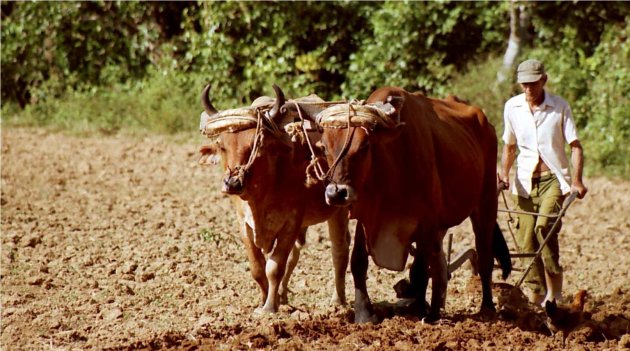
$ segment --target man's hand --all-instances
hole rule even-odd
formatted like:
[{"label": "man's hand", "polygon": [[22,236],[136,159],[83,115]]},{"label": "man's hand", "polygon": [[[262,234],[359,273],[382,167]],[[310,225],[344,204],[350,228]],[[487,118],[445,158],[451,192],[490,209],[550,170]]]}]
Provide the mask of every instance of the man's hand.
[{"label": "man's hand", "polygon": [[571,143],[572,161],[572,168],[574,173],[572,179],[571,192],[578,192],[578,198],[581,199],[585,196],[588,190],[582,182],[583,162],[583,150],[581,144],[579,140],[576,140]]},{"label": "man's hand", "polygon": [[498,191],[504,190],[508,190],[510,186],[509,181],[509,177],[504,177],[499,174],[497,174],[498,184],[497,182],[497,187]]},{"label": "man's hand", "polygon": [[578,194],[578,196],[576,196],[580,199],[584,198],[584,197],[588,191],[588,190],[584,185],[582,182],[576,181],[572,183],[571,188],[571,192],[577,192]]}]

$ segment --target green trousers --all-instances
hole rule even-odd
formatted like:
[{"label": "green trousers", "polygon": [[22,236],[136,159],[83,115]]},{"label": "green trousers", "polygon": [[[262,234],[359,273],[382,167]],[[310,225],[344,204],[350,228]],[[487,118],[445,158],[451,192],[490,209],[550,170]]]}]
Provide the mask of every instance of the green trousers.
[{"label": "green trousers", "polygon": [[[554,174],[532,179],[532,188],[529,199],[514,195],[518,210],[543,214],[557,214],[561,208],[564,198],[560,188],[560,183]],[[556,219],[548,217],[518,214],[517,219],[517,239],[519,248],[522,253],[536,253],[540,247]],[[558,237],[559,227],[556,234],[552,236],[543,249],[541,257],[536,260],[525,280],[526,285],[536,294],[546,294],[546,289],[544,271],[546,270],[551,273],[558,274],[562,272],[562,268],[559,263],[559,250]],[[530,263],[532,258],[528,257],[521,260],[526,267]]]}]

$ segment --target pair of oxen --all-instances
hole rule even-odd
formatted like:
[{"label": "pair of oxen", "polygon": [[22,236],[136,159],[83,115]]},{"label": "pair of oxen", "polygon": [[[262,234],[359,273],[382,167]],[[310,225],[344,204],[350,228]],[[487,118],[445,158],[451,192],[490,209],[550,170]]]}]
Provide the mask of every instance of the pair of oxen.
[{"label": "pair of oxen", "polygon": [[[470,217],[475,237],[478,270],[482,285],[481,313],[494,313],[491,285],[494,256],[499,261],[505,279],[510,272],[511,263],[507,245],[496,223],[497,207],[497,140],[494,129],[480,108],[466,104],[455,97],[435,99],[393,87],[379,88],[364,101],[326,102],[314,95],[288,101],[279,87],[274,85],[276,98],[264,97],[256,99],[251,106],[218,112],[208,98],[209,85],[203,90],[201,100],[205,111],[201,115],[200,130],[214,141],[201,147],[201,164],[222,162],[224,172],[222,192],[230,194],[239,217],[252,275],[261,289],[263,304],[256,311],[274,313],[287,299],[287,283],[298,260],[308,226],[328,221],[335,275],[334,303],[345,304],[345,274],[348,262],[350,237],[348,229],[349,218],[357,219],[351,263],[355,289],[355,323],[378,321],[367,292],[366,281],[369,255],[378,266],[402,272],[410,253],[414,255],[405,295],[416,299],[417,315],[437,320],[445,301],[448,267],[443,253],[442,242],[447,229]],[[432,281],[431,303],[428,312],[425,299],[429,277]]]}]

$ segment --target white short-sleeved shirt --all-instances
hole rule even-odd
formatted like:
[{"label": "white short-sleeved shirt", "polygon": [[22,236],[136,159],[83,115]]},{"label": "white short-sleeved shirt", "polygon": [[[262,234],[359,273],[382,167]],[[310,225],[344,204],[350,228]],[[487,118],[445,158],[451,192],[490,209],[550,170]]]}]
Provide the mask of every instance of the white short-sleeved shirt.
[{"label": "white short-sleeved shirt", "polygon": [[569,144],[578,138],[570,107],[566,101],[560,97],[549,93],[545,90],[545,98],[543,103],[534,110],[532,114],[524,94],[516,95],[506,102],[504,110],[504,128],[503,141],[508,145],[517,145],[519,149],[517,160],[516,177],[513,188],[513,193],[523,197],[528,198],[532,188],[532,176],[540,157],[557,177],[563,194],[569,193],[571,180],[568,160],[564,149],[565,143]]}]

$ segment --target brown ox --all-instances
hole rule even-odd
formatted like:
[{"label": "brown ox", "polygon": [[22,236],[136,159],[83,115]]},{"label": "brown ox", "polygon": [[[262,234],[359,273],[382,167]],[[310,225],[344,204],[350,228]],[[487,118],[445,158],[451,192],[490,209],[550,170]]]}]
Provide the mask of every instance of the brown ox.
[{"label": "brown ox", "polygon": [[[429,98],[421,94],[411,94],[399,88],[387,87],[374,91],[362,106],[332,107],[316,116],[324,128],[320,146],[325,151],[331,170],[327,175],[330,181],[325,194],[328,203],[341,206],[350,206],[351,216],[363,224],[357,226],[351,261],[351,269],[355,284],[355,322],[376,321],[365,284],[369,253],[376,265],[393,270],[403,270],[412,243],[416,243],[417,251],[410,273],[411,286],[417,300],[422,301],[419,313],[424,314],[424,297],[430,274],[433,288],[429,317],[437,320],[444,305],[447,269],[442,248],[442,239],[447,229],[456,225],[469,217],[473,226],[483,292],[482,312],[494,312],[491,289],[493,258],[493,240],[497,211],[497,187],[496,183],[497,141],[494,129],[480,109],[463,103],[452,97],[442,100]],[[497,237],[505,278],[511,268],[505,240],[499,230]]]},{"label": "brown ox", "polygon": [[[345,304],[345,275],[348,263],[350,236],[348,230],[348,215],[346,209],[328,206],[323,197],[324,187],[322,182],[306,186],[306,170],[310,163],[311,153],[299,124],[292,123],[294,115],[280,113],[280,108],[285,102],[282,92],[274,86],[278,97],[273,105],[273,99],[265,97],[258,99],[248,108],[217,112],[208,99],[208,86],[202,92],[202,103],[205,110],[201,118],[201,126],[209,136],[218,135],[216,142],[202,147],[200,163],[208,163],[219,154],[225,171],[222,191],[231,196],[239,217],[252,275],[261,289],[263,305],[257,312],[277,312],[279,304],[287,301],[287,284],[298,259],[308,226],[327,221],[330,236],[335,274],[335,288],[332,299],[333,303]],[[293,124],[292,136],[280,127],[287,124]],[[303,99],[303,102],[323,102],[320,98]],[[309,136],[319,139],[319,132]]]}]

